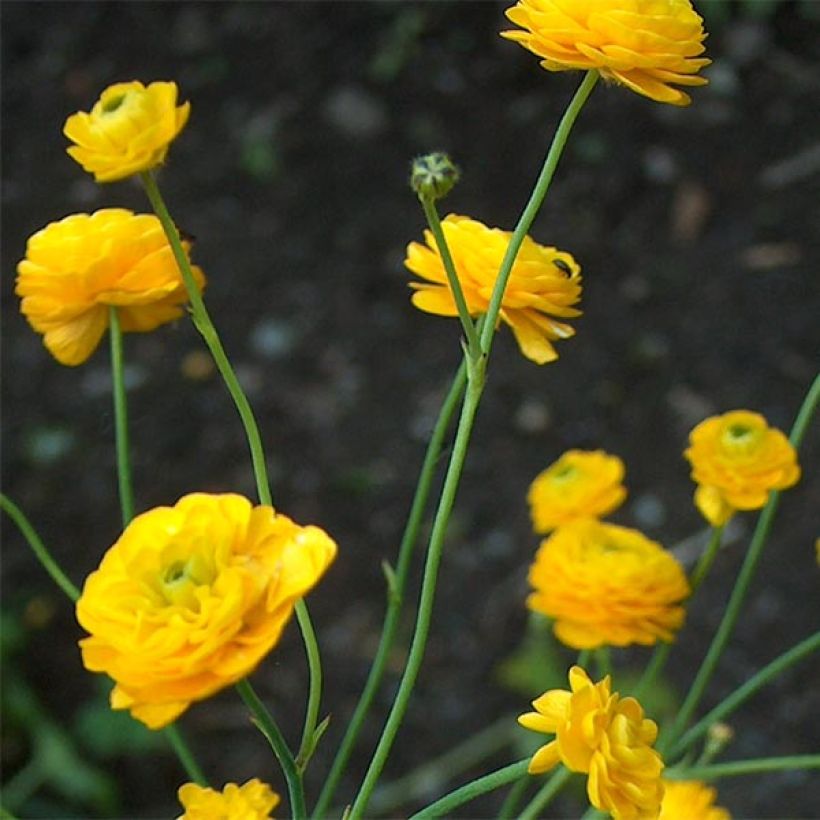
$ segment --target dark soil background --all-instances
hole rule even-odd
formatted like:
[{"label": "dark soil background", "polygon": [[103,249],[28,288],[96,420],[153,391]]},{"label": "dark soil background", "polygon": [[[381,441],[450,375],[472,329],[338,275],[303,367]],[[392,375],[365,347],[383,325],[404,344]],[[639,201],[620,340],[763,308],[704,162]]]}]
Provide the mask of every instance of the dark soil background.
[{"label": "dark soil background", "polygon": [[[446,148],[463,168],[463,181],[441,207],[511,230],[524,203],[554,127],[580,76],[546,74],[533,56],[496,35],[505,25],[501,3],[8,3],[3,3],[3,489],[22,506],[70,575],[79,583],[119,534],[107,346],[77,370],[57,365],[20,315],[13,280],[29,234],[70,213],[114,206],[148,210],[141,191],[132,181],[97,187],[64,152],[63,121],[114,81],[175,79],[193,113],[160,178],[177,223],[197,238],[194,256],[209,277],[206,300],[256,410],[268,452],[276,505],[298,521],[324,526],[340,543],[339,560],[309,600],[322,647],[327,680],[323,707],[334,719],[310,769],[309,788],[321,779],[366,675],[384,609],[383,560],[393,560],[428,432],[459,354],[457,323],[411,309],[403,249],[423,231],[423,215],[405,181],[412,155]],[[577,337],[559,345],[560,361],[540,368],[521,357],[508,330],[499,335],[442,567],[433,632],[415,698],[388,765],[388,777],[397,777],[508,713],[526,711],[528,697],[500,687],[494,670],[520,643],[525,627],[526,568],[535,551],[524,498],[530,479],[568,447],[603,447],[626,460],[630,500],[614,517],[671,546],[701,528],[682,451],[690,428],[708,414],[743,407],[759,411],[787,430],[818,367],[818,231],[820,220],[820,27],[812,4],[781,3],[767,16],[739,3],[709,37],[710,83],[681,111],[602,84],[583,112],[532,236],[571,251],[583,266],[585,289]],[[171,503],[193,490],[255,492],[240,421],[190,324],[182,323],[126,339],[137,508]],[[783,650],[818,628],[818,437],[815,425],[802,449],[803,481],[785,496],[749,604],[704,705],[709,707]],[[81,666],[74,617],[7,518],[3,522],[4,605],[22,647],[6,668],[56,724],[70,729],[98,688]],[[818,666],[809,662],[787,674],[737,712],[728,759],[818,751]],[[264,777],[284,792],[262,738],[252,730],[234,693],[192,707],[181,722],[214,782]],[[721,555],[669,666],[669,681],[684,693],[718,621],[755,518],[741,516],[734,544]],[[175,817],[175,789],[184,779],[174,758],[162,748],[105,763],[120,785],[119,817]],[[792,774],[722,781],[719,797],[737,817],[820,817],[817,778]],[[253,678],[290,738],[299,732],[307,672],[296,626]],[[21,770],[34,742],[19,714],[6,714],[3,747],[6,779]],[[392,677],[365,732],[353,772],[364,770],[403,659],[397,650]],[[105,812],[69,806],[47,783],[27,805],[28,817]],[[522,756],[509,750],[470,770],[476,775]],[[461,816],[489,815],[500,805],[496,796],[469,807]],[[359,781],[351,775],[338,795],[348,799]]]}]

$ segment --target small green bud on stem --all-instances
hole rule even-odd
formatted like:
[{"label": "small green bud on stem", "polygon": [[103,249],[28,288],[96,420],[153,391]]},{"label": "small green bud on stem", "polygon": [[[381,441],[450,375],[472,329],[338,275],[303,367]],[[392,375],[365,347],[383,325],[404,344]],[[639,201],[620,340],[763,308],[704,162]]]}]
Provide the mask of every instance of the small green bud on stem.
[{"label": "small green bud on stem", "polygon": [[410,184],[420,199],[436,200],[446,196],[460,178],[460,171],[445,152],[435,152],[414,158],[411,169]]}]

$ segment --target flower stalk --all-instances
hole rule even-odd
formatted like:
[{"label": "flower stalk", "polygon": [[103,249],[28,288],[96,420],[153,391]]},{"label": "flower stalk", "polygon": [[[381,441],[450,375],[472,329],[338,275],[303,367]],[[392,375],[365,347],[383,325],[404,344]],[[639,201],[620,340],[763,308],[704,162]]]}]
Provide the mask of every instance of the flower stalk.
[{"label": "flower stalk", "polygon": [[543,810],[548,806],[551,801],[570,778],[572,774],[570,770],[563,766],[561,766],[551,775],[525,808],[518,814],[518,820],[537,820]]},{"label": "flower stalk", "polygon": [[123,527],[128,526],[134,515],[134,504],[131,471],[126,389],[125,384],[122,334],[117,307],[109,306],[109,324],[113,401],[114,405],[118,484]]},{"label": "flower stalk", "polygon": [[707,781],[727,777],[756,774],[777,771],[814,770],[820,769],[820,754],[812,754],[753,759],[711,764],[707,766],[696,766],[679,770],[671,769],[665,771],[664,776],[670,779],[693,779]]}]

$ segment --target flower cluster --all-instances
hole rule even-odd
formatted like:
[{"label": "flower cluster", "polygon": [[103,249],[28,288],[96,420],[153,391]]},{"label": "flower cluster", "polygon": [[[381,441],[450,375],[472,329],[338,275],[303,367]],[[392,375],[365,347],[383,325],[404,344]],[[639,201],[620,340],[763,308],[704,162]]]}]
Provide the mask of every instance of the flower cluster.
[{"label": "flower cluster", "polygon": [[176,820],[269,820],[272,811],[280,801],[279,796],[266,784],[255,778],[240,786],[229,782],[221,792],[191,783],[186,783],[178,789],[178,798],[186,812]]},{"label": "flower cluster", "polygon": [[107,673],[117,683],[110,697],[113,709],[126,709],[152,729],[169,724],[194,701],[200,700],[248,675],[277,642],[296,602],[316,584],[336,555],[336,545],[326,533],[314,526],[302,527],[267,506],[254,506],[240,495],[189,494],[172,507],[157,507],[135,518],[103,558],[99,568],[88,577],[77,605],[78,621],[91,635],[80,642],[84,666],[90,671]]},{"label": "flower cluster", "polygon": [[[173,253],[157,217],[145,214],[137,215],[125,209],[104,209],[91,214],[75,214],[50,224],[29,238],[25,259],[19,262],[16,292],[22,298],[21,309],[34,330],[43,334],[45,346],[60,363],[73,366],[84,363],[95,350],[108,326],[110,307],[116,307],[123,331],[149,331],[182,315],[187,293]],[[205,279],[200,268],[191,266],[199,290],[204,287]],[[182,242],[187,253],[191,244]]]},{"label": "flower cluster", "polygon": [[568,646],[579,649],[590,649],[605,645],[626,646],[635,643],[649,645],[661,640],[670,642],[685,620],[685,610],[680,604],[689,594],[690,588],[683,569],[671,554],[636,530],[588,519],[565,524],[543,541],[530,568],[528,579],[534,591],[527,597],[527,607],[555,619],[554,630],[556,637]]},{"label": "flower cluster", "polygon": [[656,101],[681,106],[692,102],[688,95],[674,86],[697,86],[707,83],[696,73],[712,61],[699,56],[705,51],[703,22],[688,0],[521,0],[505,12],[506,16],[522,29],[502,32],[502,36],[515,41],[542,59],[541,65],[550,72],[579,69],[599,71],[602,76]]},{"label": "flower cluster", "polygon": [[794,485],[800,476],[795,449],[781,431],[769,427],[764,416],[745,410],[738,410],[705,419],[690,432],[690,445],[684,454],[691,464],[692,478],[698,485],[695,495],[695,503],[706,519],[715,527],[726,523],[735,511],[759,509],[765,505],[772,490],[782,490]]},{"label": "flower cluster", "polygon": [[545,534],[562,525],[581,518],[596,518],[606,516],[620,506],[628,494],[622,483],[625,471],[622,460],[601,450],[593,451],[569,450],[535,478],[530,487],[527,498],[535,533]]},{"label": "flower cluster", "polygon": [[570,771],[588,773],[587,792],[591,805],[611,813],[616,820],[631,820],[635,818],[657,816],[663,793],[661,774],[664,767],[661,757],[652,747],[657,737],[657,725],[644,717],[643,709],[636,699],[612,693],[609,675],[594,685],[582,667],[574,666],[569,673],[570,690],[549,690],[532,703],[536,711],[519,716],[519,723],[529,730],[556,735],[555,739],[538,749],[527,768],[532,775],[547,772],[561,761]]},{"label": "flower cluster", "polygon": [[174,82],[154,82],[145,87],[140,81],[110,85],[103,93],[90,112],[78,112],[67,118],[63,132],[74,144],[66,150],[86,171],[93,174],[97,182],[111,182],[151,169],[163,163],[170,145],[187,123],[190,111],[189,102],[177,107],[178,88]]},{"label": "flower cluster", "polygon": [[[536,363],[543,364],[558,358],[552,342],[574,336],[574,328],[552,317],[570,318],[580,316],[580,311],[572,306],[580,300],[581,290],[580,268],[571,255],[553,247],[541,246],[526,236],[513,266],[502,301],[500,319],[510,326],[523,354]],[[470,314],[476,316],[487,311],[498,273],[513,234],[452,213],[442,221],[442,228]],[[405,266],[427,282],[410,282],[414,292],[411,302],[421,311],[444,316],[457,316],[458,312],[435,239],[431,231],[424,231],[425,245],[414,242],[408,246]]]},{"label": "flower cluster", "polygon": [[715,789],[699,781],[679,781],[663,779],[664,793],[658,820],[691,820],[695,818],[699,820],[730,820],[730,813],[723,808],[714,805],[717,793]]}]

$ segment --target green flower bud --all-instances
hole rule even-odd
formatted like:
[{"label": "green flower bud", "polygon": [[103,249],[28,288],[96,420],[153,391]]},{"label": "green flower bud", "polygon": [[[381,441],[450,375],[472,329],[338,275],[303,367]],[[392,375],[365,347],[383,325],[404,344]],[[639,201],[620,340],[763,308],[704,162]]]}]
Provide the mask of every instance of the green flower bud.
[{"label": "green flower bud", "polygon": [[418,157],[413,160],[410,178],[410,185],[420,198],[435,200],[444,197],[459,180],[460,172],[458,168],[451,160],[448,155],[442,152],[435,152]]}]

